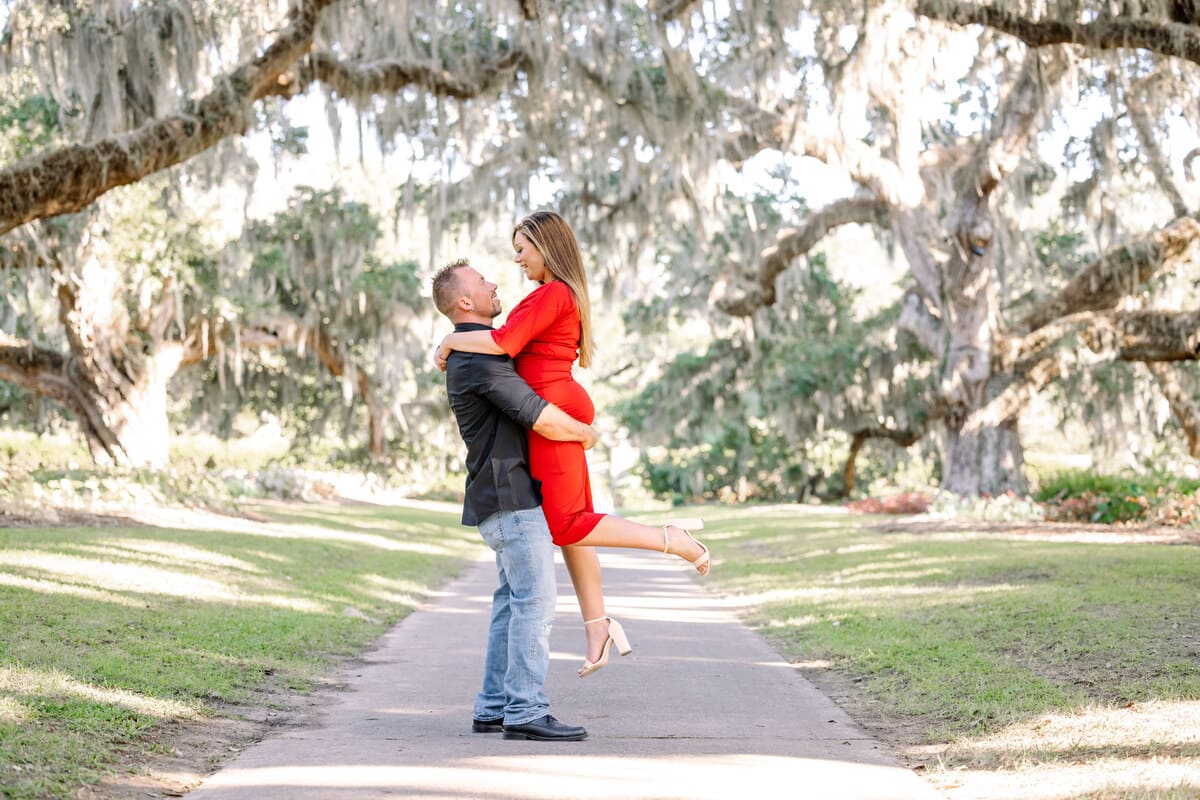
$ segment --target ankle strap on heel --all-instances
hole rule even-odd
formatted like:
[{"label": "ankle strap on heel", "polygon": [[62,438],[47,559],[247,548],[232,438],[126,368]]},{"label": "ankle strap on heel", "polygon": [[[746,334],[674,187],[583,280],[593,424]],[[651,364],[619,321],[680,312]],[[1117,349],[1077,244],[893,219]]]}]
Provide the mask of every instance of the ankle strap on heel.
[{"label": "ankle strap on heel", "polygon": [[587,625],[605,621],[609,620],[609,616],[605,616],[590,620],[584,620],[583,624]]}]

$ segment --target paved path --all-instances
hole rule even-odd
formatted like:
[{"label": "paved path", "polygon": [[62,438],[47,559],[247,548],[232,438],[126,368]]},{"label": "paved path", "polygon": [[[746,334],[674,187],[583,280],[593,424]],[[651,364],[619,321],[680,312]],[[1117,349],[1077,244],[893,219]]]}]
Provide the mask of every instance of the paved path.
[{"label": "paved path", "polygon": [[480,562],[430,603],[391,630],[361,664],[339,677],[347,687],[322,699],[314,725],[285,731],[245,751],[188,795],[189,800],[286,800],[405,798],[628,800],[779,797],[821,800],[935,800],[940,796],[919,777],[902,767],[720,603],[674,560],[645,552],[603,550],[608,611],[623,622],[635,652],[582,681],[575,676],[582,651],[582,627],[565,571],[559,563],[559,610],[552,638],[552,665],[546,688],[556,717],[589,728],[590,739],[575,744],[502,740],[501,735],[470,732],[470,708],[480,678],[494,570],[490,560]]}]

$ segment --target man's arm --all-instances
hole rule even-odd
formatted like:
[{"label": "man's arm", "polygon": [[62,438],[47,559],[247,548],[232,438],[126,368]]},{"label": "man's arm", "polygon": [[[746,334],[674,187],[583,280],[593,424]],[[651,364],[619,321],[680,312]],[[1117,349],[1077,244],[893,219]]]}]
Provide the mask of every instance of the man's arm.
[{"label": "man's arm", "polygon": [[580,441],[586,449],[590,449],[599,439],[592,427],[575,419],[537,394],[516,372],[511,360],[507,358],[476,358],[472,365],[472,379],[480,393],[504,413],[526,428],[531,429],[549,439],[559,441]]},{"label": "man's arm", "polygon": [[553,404],[547,404],[532,427],[532,430],[548,439],[559,441],[578,441],[582,443],[585,450],[590,449],[597,443],[599,437],[592,426],[581,422],[572,417]]}]

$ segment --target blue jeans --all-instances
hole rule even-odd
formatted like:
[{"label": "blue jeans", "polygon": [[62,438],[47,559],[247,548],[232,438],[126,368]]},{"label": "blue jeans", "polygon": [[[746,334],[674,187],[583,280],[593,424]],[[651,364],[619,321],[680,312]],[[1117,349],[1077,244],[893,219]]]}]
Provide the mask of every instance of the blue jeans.
[{"label": "blue jeans", "polygon": [[543,690],[549,663],[549,642],[557,595],[553,556],[555,548],[542,509],[537,507],[528,510],[496,512],[479,524],[478,529],[484,540],[495,553],[499,584],[494,593],[483,684],[475,702],[473,714],[477,720],[494,720],[502,717],[505,725],[521,725],[548,714],[549,702]]}]

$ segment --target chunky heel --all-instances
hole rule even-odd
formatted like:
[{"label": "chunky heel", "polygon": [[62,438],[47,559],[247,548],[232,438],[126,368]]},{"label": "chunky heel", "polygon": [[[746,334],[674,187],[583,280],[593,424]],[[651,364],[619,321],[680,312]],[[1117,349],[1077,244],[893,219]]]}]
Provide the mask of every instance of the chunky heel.
[{"label": "chunky heel", "polygon": [[610,618],[609,636],[612,642],[616,645],[619,655],[625,656],[632,652],[632,648],[628,640],[620,623]]},{"label": "chunky heel", "polygon": [[596,619],[583,621],[585,625],[608,621],[609,625],[608,634],[602,649],[601,655],[596,662],[584,661],[584,665],[578,672],[579,677],[585,677],[597,671],[607,665],[611,649],[615,644],[619,654],[624,657],[633,651],[620,623],[609,617],[602,617]]}]

